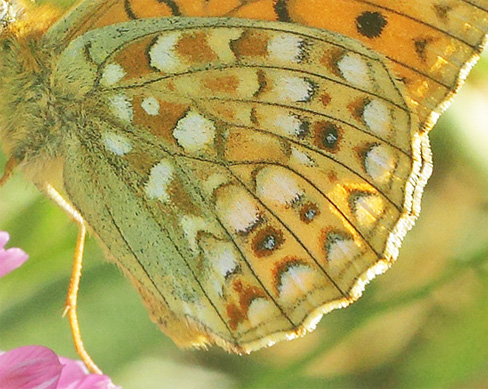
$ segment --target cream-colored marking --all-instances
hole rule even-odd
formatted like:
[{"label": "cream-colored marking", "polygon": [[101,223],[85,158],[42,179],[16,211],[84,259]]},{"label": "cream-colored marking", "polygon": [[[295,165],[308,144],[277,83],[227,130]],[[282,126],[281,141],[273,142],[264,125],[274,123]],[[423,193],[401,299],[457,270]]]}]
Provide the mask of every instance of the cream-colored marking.
[{"label": "cream-colored marking", "polygon": [[267,48],[269,55],[272,59],[285,62],[293,62],[297,63],[301,60],[303,53],[303,40],[300,36],[284,33],[274,35],[268,42]]},{"label": "cream-colored marking", "polygon": [[369,194],[371,195],[358,196],[355,200],[355,206],[354,208],[355,212],[355,216],[360,223],[368,227],[377,221],[384,209],[384,203],[382,199],[377,195]]},{"label": "cream-colored marking", "polygon": [[118,118],[123,121],[128,123],[132,122],[133,116],[133,109],[132,104],[129,98],[124,94],[118,94],[109,97],[109,102],[112,113]]},{"label": "cream-colored marking", "polygon": [[301,131],[301,127],[303,123],[299,118],[294,115],[288,114],[284,115],[279,113],[274,119],[274,126],[283,134],[287,136],[296,136],[300,135]]},{"label": "cream-colored marking", "polygon": [[337,63],[338,68],[345,80],[356,86],[363,88],[368,89],[372,88],[372,81],[370,71],[368,65],[363,58],[359,55],[355,53],[346,53]]},{"label": "cream-colored marking", "polygon": [[237,233],[244,232],[258,222],[260,216],[256,200],[243,188],[235,186],[229,186],[218,192],[216,203],[216,209],[224,224],[228,228]]},{"label": "cream-colored marking", "polygon": [[224,278],[228,275],[234,272],[239,266],[239,262],[237,254],[233,245],[229,243],[220,243],[215,246],[215,248],[209,252],[209,259],[213,265],[215,270],[220,276]]},{"label": "cream-colored marking", "polygon": [[152,97],[147,97],[142,101],[141,106],[148,115],[154,116],[158,115],[160,110],[160,106],[159,102],[156,98]]},{"label": "cream-colored marking", "polygon": [[221,186],[222,185],[228,182],[228,178],[226,175],[219,173],[215,173],[211,175],[207,178],[207,179],[203,184],[203,188],[207,195],[212,195],[214,190]]},{"label": "cream-colored marking", "polygon": [[207,36],[207,42],[212,49],[217,55],[221,63],[228,63],[235,62],[236,58],[231,48],[231,42],[240,38],[243,33],[243,29],[233,28],[232,29],[226,28],[222,29],[216,28],[210,31]]},{"label": "cream-colored marking", "polygon": [[330,243],[328,247],[327,256],[327,261],[334,262],[347,260],[349,261],[354,259],[360,252],[359,248],[352,239],[337,239]]},{"label": "cream-colored marking", "polygon": [[292,162],[301,164],[307,166],[316,166],[316,162],[306,153],[301,151],[294,147],[292,147],[291,152],[291,160]]},{"label": "cream-colored marking", "polygon": [[382,183],[389,180],[396,166],[396,159],[392,152],[390,148],[384,145],[377,145],[368,150],[365,156],[365,168],[367,173],[376,181]]},{"label": "cream-colored marking", "polygon": [[179,120],[173,132],[174,137],[180,146],[190,153],[196,153],[204,150],[208,147],[212,147],[216,130],[214,122],[206,118],[197,112],[189,111],[183,118]]},{"label": "cream-colored marking", "polygon": [[292,76],[287,76],[281,77],[275,79],[273,83],[274,88],[273,92],[277,94],[280,101],[287,102],[305,102],[310,100],[314,92],[314,88],[312,83],[302,77]]},{"label": "cream-colored marking", "polygon": [[225,281],[218,277],[214,276],[212,276],[208,281],[211,286],[211,290],[212,289],[221,297],[223,297],[224,293],[223,289]]},{"label": "cream-colored marking", "polygon": [[281,282],[279,288],[280,296],[280,300],[290,302],[298,300],[302,298],[314,288],[317,283],[317,272],[305,265],[297,265],[291,267],[281,275],[280,280]]},{"label": "cream-colored marking", "polygon": [[199,251],[197,239],[198,232],[202,231],[214,235],[219,235],[220,233],[219,229],[216,224],[212,222],[201,217],[190,215],[184,215],[179,222],[188,241],[190,247],[192,251],[197,252]]},{"label": "cream-colored marking", "polygon": [[257,195],[261,200],[277,203],[281,205],[289,205],[303,195],[304,191],[299,186],[293,174],[283,168],[273,167],[267,167],[260,170],[256,176],[256,189]]},{"label": "cream-colored marking", "polygon": [[150,65],[159,70],[165,72],[173,72],[183,69],[179,69],[182,65],[178,56],[175,50],[176,45],[181,36],[181,32],[168,32],[163,35],[161,35],[151,47],[149,51]]},{"label": "cream-colored marking", "polygon": [[234,116],[235,120],[235,123],[241,125],[247,126],[251,126],[255,125],[252,120],[252,107],[250,106],[236,106],[235,108],[234,106],[235,112]]},{"label": "cream-colored marking", "polygon": [[390,112],[388,107],[385,103],[379,100],[376,99],[372,100],[364,106],[362,117],[367,127],[375,134],[379,136],[384,136],[388,135],[391,129],[391,117]]},{"label": "cream-colored marking", "polygon": [[249,306],[247,316],[251,327],[256,327],[262,323],[268,321],[272,313],[276,311],[274,304],[264,298],[255,298]]},{"label": "cream-colored marking", "polygon": [[158,199],[163,202],[169,201],[170,197],[168,190],[174,175],[174,169],[172,164],[168,160],[162,159],[157,165],[153,166],[150,173],[149,180],[145,186],[145,192],[149,199]]},{"label": "cream-colored marking", "polygon": [[105,66],[101,77],[100,82],[103,86],[112,86],[121,80],[126,74],[125,70],[123,69],[121,65],[112,63]]},{"label": "cream-colored marking", "polygon": [[238,96],[241,98],[247,98],[251,99],[261,87],[259,81],[258,73],[256,69],[248,68],[250,69],[239,69],[239,83],[236,92],[236,97]]},{"label": "cream-colored marking", "polygon": [[104,132],[102,135],[103,142],[108,149],[115,154],[120,156],[124,155],[128,153],[132,150],[132,145],[129,139],[122,135],[111,132]]}]

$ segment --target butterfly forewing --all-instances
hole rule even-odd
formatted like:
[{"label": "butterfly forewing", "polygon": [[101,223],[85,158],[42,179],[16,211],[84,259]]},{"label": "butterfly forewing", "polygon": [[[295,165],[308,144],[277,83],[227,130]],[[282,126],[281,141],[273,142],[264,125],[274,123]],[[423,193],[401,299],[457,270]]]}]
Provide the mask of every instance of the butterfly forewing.
[{"label": "butterfly forewing", "polygon": [[412,223],[430,164],[428,147],[400,85],[386,67],[383,58],[349,38],[306,27],[235,19],[157,19],[126,22],[89,31],[72,42],[62,53],[54,74],[54,85],[67,93],[77,94],[83,121],[67,143],[63,189],[116,261],[140,291],[154,320],[180,345],[202,345],[211,341],[236,352],[249,351],[312,328],[321,314],[357,299],[365,282],[396,258],[399,242]]},{"label": "butterfly forewing", "polygon": [[394,2],[387,0],[293,0],[275,1],[265,0],[224,2],[219,0],[203,1],[155,1],[99,0],[91,2],[84,2],[70,15],[55,26],[48,34],[57,38],[53,49],[57,50],[79,35],[89,30],[124,21],[153,17],[182,16],[230,16],[243,18],[277,20],[302,24],[338,32],[359,40],[387,57],[394,72],[406,85],[409,97],[414,103],[421,124],[426,131],[431,128],[438,116],[445,108],[484,46],[486,32],[488,28],[488,0],[464,1],[417,0],[405,2]]}]

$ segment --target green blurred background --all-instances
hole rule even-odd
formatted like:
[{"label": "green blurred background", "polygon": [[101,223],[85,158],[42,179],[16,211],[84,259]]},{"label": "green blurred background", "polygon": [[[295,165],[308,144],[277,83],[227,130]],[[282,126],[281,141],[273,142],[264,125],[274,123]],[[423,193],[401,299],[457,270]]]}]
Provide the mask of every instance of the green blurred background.
[{"label": "green blurred background", "polygon": [[[423,197],[423,211],[414,229],[407,236],[398,261],[389,271],[372,282],[361,299],[349,308],[332,312],[323,318],[316,331],[301,339],[283,343],[247,356],[231,355],[215,347],[208,351],[180,350],[150,321],[136,292],[116,267],[104,261],[102,253],[92,238],[88,239],[79,302],[79,315],[85,345],[101,368],[124,388],[242,388],[411,387],[488,387],[488,56],[484,55],[451,107],[441,118],[431,136],[434,158],[434,172]],[[18,174],[0,190],[0,229],[11,233],[10,246],[19,246],[29,253],[30,259],[22,268],[0,280],[0,349],[6,350],[23,345],[38,344],[48,346],[61,355],[76,358],[67,319],[61,319],[71,268],[71,263],[77,231],[76,226],[57,208]],[[6,160],[1,156],[0,165]]]}]

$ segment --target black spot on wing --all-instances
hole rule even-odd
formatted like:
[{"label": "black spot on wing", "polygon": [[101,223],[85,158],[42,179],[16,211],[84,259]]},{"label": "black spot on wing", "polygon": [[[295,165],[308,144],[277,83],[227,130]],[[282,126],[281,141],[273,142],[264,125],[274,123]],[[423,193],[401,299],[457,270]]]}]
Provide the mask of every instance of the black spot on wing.
[{"label": "black spot on wing", "polygon": [[386,18],[379,12],[371,12],[367,11],[364,12],[356,18],[356,27],[358,32],[362,35],[368,38],[376,38],[380,36],[384,28],[387,24]]}]

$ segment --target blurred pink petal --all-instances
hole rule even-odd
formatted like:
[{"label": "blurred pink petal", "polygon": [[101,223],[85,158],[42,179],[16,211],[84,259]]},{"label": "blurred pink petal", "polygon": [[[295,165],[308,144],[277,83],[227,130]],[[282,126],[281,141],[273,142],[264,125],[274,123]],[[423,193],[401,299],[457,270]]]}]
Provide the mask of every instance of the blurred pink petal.
[{"label": "blurred pink petal", "polygon": [[58,356],[48,348],[40,346],[25,346],[4,353],[0,352],[0,389],[119,389],[120,387],[114,385],[109,377],[105,375],[90,374],[82,362]]},{"label": "blurred pink petal", "polygon": [[116,389],[120,387],[114,385],[109,377],[105,375],[90,374],[84,364],[80,361],[73,360],[63,357],[59,357],[60,361],[64,366],[58,385],[58,389]]},{"label": "blurred pink petal", "polygon": [[57,388],[57,384],[63,368],[56,354],[48,348],[40,346],[26,346],[14,349],[0,355],[0,388],[5,389],[53,389]]},{"label": "blurred pink petal", "polygon": [[82,379],[89,374],[88,370],[85,366],[83,362],[63,357],[59,357],[59,361],[63,366],[63,371],[59,382],[59,386],[63,388],[70,388],[70,384],[78,381]]},{"label": "blurred pink petal", "polygon": [[114,385],[109,377],[105,375],[91,374],[81,380],[76,382],[74,386],[62,387],[58,387],[61,389],[120,389],[121,387]]},{"label": "blurred pink petal", "polygon": [[8,233],[0,230],[0,278],[21,266],[28,258],[28,255],[22,250],[18,248],[10,248],[5,251],[4,247],[10,238]]}]

